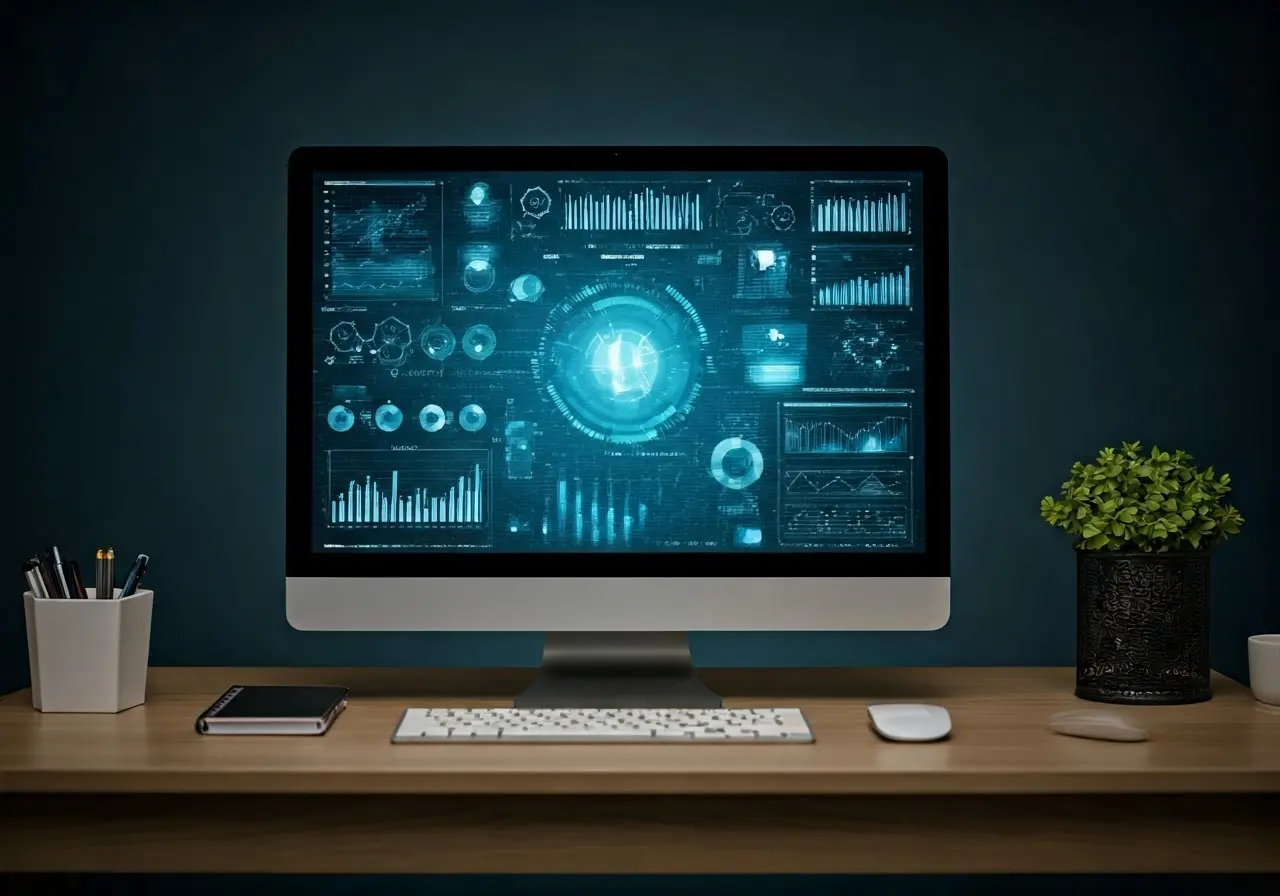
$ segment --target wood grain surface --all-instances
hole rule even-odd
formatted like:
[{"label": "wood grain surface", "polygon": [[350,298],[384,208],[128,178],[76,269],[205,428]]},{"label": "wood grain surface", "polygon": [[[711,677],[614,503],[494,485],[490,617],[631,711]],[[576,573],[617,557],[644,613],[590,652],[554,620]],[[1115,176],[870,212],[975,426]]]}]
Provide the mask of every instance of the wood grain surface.
[{"label": "wood grain surface", "polygon": [[[878,670],[826,673],[729,672],[706,675],[734,706],[799,705],[816,735],[813,745],[695,744],[626,745],[436,744],[393,745],[388,740],[404,709],[411,705],[509,705],[509,699],[486,694],[482,674],[453,674],[460,694],[444,695],[412,686],[413,674],[391,670],[213,669],[154,669],[147,704],[117,715],[44,714],[31,711],[28,694],[20,693],[0,703],[0,792],[156,793],[541,794],[919,794],[924,795],[1041,793],[1280,792],[1280,713],[1253,701],[1245,687],[1217,676],[1215,700],[1194,706],[1122,709],[1152,733],[1146,743],[1118,744],[1068,738],[1048,732],[1046,721],[1053,712],[1084,705],[1071,695],[1072,672],[1061,668],[977,668]],[[193,719],[228,686],[285,680],[345,683],[355,691],[346,711],[324,737],[211,737],[194,734]],[[865,704],[885,700],[939,702],[952,711],[954,734],[944,743],[902,745],[882,742],[868,729]]]},{"label": "wood grain surface", "polygon": [[[157,668],[151,671],[147,704],[112,717],[35,713],[25,691],[0,699],[0,871],[109,871],[645,873],[1150,872],[1280,871],[1280,712],[1256,703],[1242,686],[1216,675],[1214,701],[1187,707],[1121,708],[1152,732],[1147,743],[1113,744],[1060,737],[1044,727],[1050,713],[1087,705],[1071,696],[1072,669],[998,668],[843,670],[708,670],[702,676],[734,706],[793,705],[802,707],[818,739],[814,745],[391,745],[389,736],[405,706],[506,704],[530,676],[526,671],[331,669]],[[353,689],[350,707],[327,735],[317,738],[218,738],[193,733],[195,715],[232,683],[341,683]],[[865,705],[888,700],[938,702],[952,710],[955,736],[943,744],[897,745],[879,742],[866,726]]]}]

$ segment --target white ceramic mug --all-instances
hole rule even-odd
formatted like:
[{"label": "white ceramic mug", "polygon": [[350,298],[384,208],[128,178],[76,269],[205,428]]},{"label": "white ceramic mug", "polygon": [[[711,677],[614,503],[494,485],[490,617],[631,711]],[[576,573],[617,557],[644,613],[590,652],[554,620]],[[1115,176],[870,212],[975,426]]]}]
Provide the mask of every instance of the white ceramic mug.
[{"label": "white ceramic mug", "polygon": [[1248,657],[1251,689],[1256,699],[1263,703],[1280,706],[1280,634],[1264,634],[1252,636],[1248,639]]}]

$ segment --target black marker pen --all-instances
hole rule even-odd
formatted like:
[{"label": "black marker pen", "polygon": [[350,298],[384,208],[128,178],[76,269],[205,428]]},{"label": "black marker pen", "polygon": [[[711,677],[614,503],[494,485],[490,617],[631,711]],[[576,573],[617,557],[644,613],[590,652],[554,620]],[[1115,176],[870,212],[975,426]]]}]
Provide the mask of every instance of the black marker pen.
[{"label": "black marker pen", "polygon": [[36,555],[33,559],[38,562],[38,573],[47,597],[53,599],[62,597],[57,587],[53,566],[47,556]]},{"label": "black marker pen", "polygon": [[45,594],[51,598],[60,598],[58,591],[58,583],[54,576],[54,568],[47,557],[43,553],[31,558],[39,564],[37,571],[40,575],[40,581],[45,587]]},{"label": "black marker pen", "polygon": [[62,598],[71,598],[75,596],[72,592],[66,577],[66,572],[64,568],[60,553],[56,546],[50,546],[46,552],[46,558],[51,567],[58,596]]},{"label": "black marker pen", "polygon": [[66,560],[60,566],[71,598],[75,599],[88,600],[88,595],[76,560]]}]

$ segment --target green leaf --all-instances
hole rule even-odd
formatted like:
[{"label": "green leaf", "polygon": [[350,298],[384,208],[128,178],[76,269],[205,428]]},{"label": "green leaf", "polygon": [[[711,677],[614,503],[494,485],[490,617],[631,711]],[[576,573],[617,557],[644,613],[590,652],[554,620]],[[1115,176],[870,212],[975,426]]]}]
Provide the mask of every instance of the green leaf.
[{"label": "green leaf", "polygon": [[1144,455],[1140,442],[1121,442],[1119,449],[1107,446],[1098,451],[1095,462],[1072,462],[1068,479],[1061,483],[1059,499],[1046,495],[1039,504],[1043,520],[1077,538],[1079,547],[1092,550],[1125,549],[1159,552],[1206,548],[1239,531],[1244,521],[1237,509],[1225,503],[1223,496],[1231,491],[1229,476],[1217,476],[1212,467],[1196,468],[1191,455],[1183,450],[1163,451],[1154,446]]}]

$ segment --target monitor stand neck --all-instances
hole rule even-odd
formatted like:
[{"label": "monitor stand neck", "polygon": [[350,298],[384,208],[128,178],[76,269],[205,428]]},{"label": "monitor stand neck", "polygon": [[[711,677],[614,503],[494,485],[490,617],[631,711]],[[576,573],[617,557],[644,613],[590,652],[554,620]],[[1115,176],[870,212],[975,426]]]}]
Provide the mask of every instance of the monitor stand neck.
[{"label": "monitor stand neck", "polygon": [[533,683],[514,699],[517,708],[719,708],[723,701],[694,675],[687,637],[681,632],[567,632],[548,633],[544,647],[542,665]]}]

